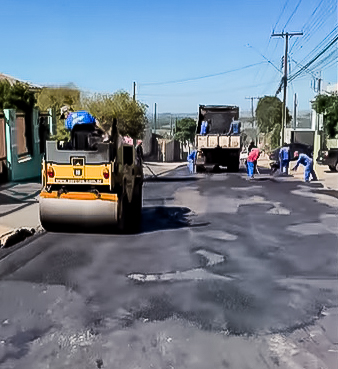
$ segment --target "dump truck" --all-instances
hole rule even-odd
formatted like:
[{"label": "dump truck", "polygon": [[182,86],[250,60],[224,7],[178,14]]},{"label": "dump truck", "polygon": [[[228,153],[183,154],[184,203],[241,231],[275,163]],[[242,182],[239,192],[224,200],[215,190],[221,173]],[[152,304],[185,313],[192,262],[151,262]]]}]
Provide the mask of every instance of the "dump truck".
[{"label": "dump truck", "polygon": [[[199,109],[197,129],[195,137],[195,145],[197,150],[196,163],[196,171],[200,172],[208,168],[212,168],[222,166],[227,167],[227,170],[235,172],[239,170],[240,162],[240,155],[242,144],[240,134],[229,134],[231,123],[238,122],[239,116],[239,109],[237,106],[221,105],[199,105]],[[209,121],[207,134],[200,134],[202,122]]]},{"label": "dump truck", "polygon": [[109,231],[117,230],[123,232],[138,231],[141,223],[143,174],[141,159],[137,157],[136,151],[133,145],[126,143],[116,130],[116,120],[115,124],[115,133],[108,142],[103,142],[92,136],[92,125],[81,125],[72,131],[71,145],[62,145],[57,141],[46,141],[46,152],[42,162],[42,188],[39,198],[40,217],[41,225],[48,231],[68,227],[103,228]]}]

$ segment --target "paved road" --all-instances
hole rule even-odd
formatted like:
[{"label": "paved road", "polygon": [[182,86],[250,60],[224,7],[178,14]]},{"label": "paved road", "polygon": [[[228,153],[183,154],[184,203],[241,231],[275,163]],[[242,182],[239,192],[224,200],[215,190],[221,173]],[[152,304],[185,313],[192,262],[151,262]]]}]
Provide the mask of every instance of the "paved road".
[{"label": "paved road", "polygon": [[337,218],[338,200],[335,192],[323,192],[314,185],[265,179],[247,182],[244,173],[200,174],[189,178],[185,167],[167,177],[145,183],[142,233],[137,235],[81,234],[49,233],[37,236],[0,262],[0,368],[261,368],[336,368],[338,351],[337,324],[338,320],[337,251]]}]

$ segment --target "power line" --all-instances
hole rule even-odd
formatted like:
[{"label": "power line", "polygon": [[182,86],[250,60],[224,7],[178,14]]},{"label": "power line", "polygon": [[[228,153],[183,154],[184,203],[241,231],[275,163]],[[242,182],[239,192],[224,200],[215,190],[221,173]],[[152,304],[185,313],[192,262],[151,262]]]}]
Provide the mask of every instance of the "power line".
[{"label": "power line", "polygon": [[[291,59],[295,64],[301,68],[305,67],[292,58]],[[316,77],[310,70],[307,71],[306,69],[305,72],[310,74],[311,76]]]},{"label": "power line", "polygon": [[288,24],[296,12],[302,1],[303,0],[299,0],[298,4],[297,4],[295,9],[294,10],[285,24],[283,29],[285,29]]},{"label": "power line", "polygon": [[[284,88],[283,91],[283,101],[282,120],[282,124],[281,141],[284,142],[284,129],[286,126],[286,103],[287,85],[288,77],[287,79],[288,53],[288,43],[289,37],[296,36],[301,36],[304,34],[301,32],[296,32],[290,33],[286,32],[286,33],[282,32],[281,34],[272,34],[272,36],[280,37],[284,37],[285,36],[285,44],[284,65],[284,75],[281,82],[280,89],[281,87],[282,83]],[[276,95],[278,94],[276,91]]]},{"label": "power line", "polygon": [[138,85],[144,86],[163,85],[168,84],[181,83],[193,81],[208,78],[214,77],[234,72],[239,71],[253,67],[259,65],[266,63],[264,62],[258,62],[260,63],[256,63],[248,65],[243,67],[230,70],[223,72],[207,75],[187,79],[175,80],[163,82],[158,82],[144,83]]},{"label": "power line", "polygon": [[[193,92],[187,92],[181,93],[181,94],[176,92],[172,94],[168,93],[169,94],[158,94],[154,93],[150,94],[144,93],[138,93],[139,98],[140,97],[170,97],[185,96],[183,97],[190,96],[197,96],[201,94],[202,93],[209,93],[207,94],[213,93],[217,93],[217,94],[221,93],[225,91],[224,89],[218,90],[213,89],[211,92],[206,91],[208,90],[198,91],[194,90]],[[271,85],[275,83],[275,78],[273,81],[261,83],[259,84],[247,85],[240,87],[231,88],[231,91],[240,91],[247,90],[251,88],[255,88],[261,86]]]},{"label": "power line", "polygon": [[248,47],[251,48],[257,52],[270,64],[278,71],[281,73],[281,72],[278,67],[273,64],[268,58],[263,55],[260,51],[249,44],[248,43]]},{"label": "power line", "polygon": [[275,25],[273,28],[273,33],[282,16],[289,1],[290,0],[286,0],[284,4],[284,6],[281,12]]},{"label": "power line", "polygon": [[[322,26],[334,13],[333,11],[336,6],[336,0],[333,0],[330,7],[324,7],[320,8],[324,0],[321,0],[315,9],[312,13],[307,22],[304,24],[303,29],[305,36],[301,39],[297,39],[291,47],[290,52],[293,50],[296,45],[298,45],[296,50],[300,50],[312,37]],[[319,8],[318,14],[316,13]]]},{"label": "power line", "polygon": [[322,40],[320,42],[317,46],[313,49],[302,59],[301,63],[303,63],[303,61],[311,57],[316,53],[316,51],[320,49],[324,44],[327,39],[333,35],[338,33],[337,32],[338,26],[336,25],[334,29]]},{"label": "power line", "polygon": [[337,43],[338,37],[337,35],[324,49],[311,60],[299,70],[290,77],[289,80],[291,81],[298,77],[299,75],[303,73],[305,69],[309,69],[307,68],[311,65],[322,55],[331,47],[333,46],[336,41]]}]

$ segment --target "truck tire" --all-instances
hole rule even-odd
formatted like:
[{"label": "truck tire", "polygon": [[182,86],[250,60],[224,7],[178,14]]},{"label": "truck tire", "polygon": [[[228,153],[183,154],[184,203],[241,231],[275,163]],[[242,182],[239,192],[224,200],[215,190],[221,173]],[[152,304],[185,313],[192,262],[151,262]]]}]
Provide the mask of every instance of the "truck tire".
[{"label": "truck tire", "polygon": [[336,166],[338,165],[335,166],[329,165],[329,169],[332,171],[337,171]]}]

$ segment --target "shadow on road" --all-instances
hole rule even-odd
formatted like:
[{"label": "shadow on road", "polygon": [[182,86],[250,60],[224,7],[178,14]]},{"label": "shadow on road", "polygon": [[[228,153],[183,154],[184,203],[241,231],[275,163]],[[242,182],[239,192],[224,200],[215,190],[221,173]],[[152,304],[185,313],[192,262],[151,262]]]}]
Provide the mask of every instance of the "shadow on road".
[{"label": "shadow on road", "polygon": [[[136,232],[129,232],[132,234],[139,234],[152,232],[156,231],[177,229],[187,227],[196,227],[208,225],[210,223],[197,223],[193,222],[193,214],[190,209],[186,207],[170,206],[144,206],[142,210],[142,221],[140,231]],[[117,227],[98,227],[92,228],[87,226],[85,227],[74,226],[58,224],[53,227],[53,232],[60,233],[73,233],[96,234],[119,234]]]},{"label": "shadow on road", "polygon": [[148,232],[181,228],[186,227],[190,227],[203,226],[208,224],[194,224],[192,221],[192,213],[190,209],[186,207],[170,206],[148,206],[143,208],[142,215],[143,216],[141,229],[141,233]]},{"label": "shadow on road", "polygon": [[327,195],[338,199],[338,191],[334,190],[328,190],[324,189],[322,190],[317,190],[311,191],[314,193]]}]

